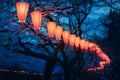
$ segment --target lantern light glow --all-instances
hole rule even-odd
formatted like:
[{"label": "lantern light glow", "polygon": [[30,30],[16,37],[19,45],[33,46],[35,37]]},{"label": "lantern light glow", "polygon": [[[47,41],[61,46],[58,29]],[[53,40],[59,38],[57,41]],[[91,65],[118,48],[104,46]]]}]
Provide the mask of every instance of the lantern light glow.
[{"label": "lantern light glow", "polygon": [[29,3],[25,2],[17,2],[16,5],[17,13],[19,22],[22,24],[22,28],[24,28],[24,23],[26,20],[28,10],[29,6]]},{"label": "lantern light glow", "polygon": [[80,47],[82,51],[83,53],[84,51],[85,44],[84,46],[85,40],[81,39],[80,42]]},{"label": "lantern light glow", "polygon": [[85,41],[84,45],[85,43],[84,48],[86,52],[89,48],[89,43],[90,42],[86,41]]},{"label": "lantern light glow", "polygon": [[54,36],[56,28],[56,22],[47,22],[47,26],[48,32],[50,39],[51,42],[52,40],[53,35]]},{"label": "lantern light glow", "polygon": [[63,27],[61,26],[57,26],[55,32],[56,39],[59,45],[61,37],[63,29]]},{"label": "lantern light glow", "polygon": [[80,44],[79,45],[80,41],[80,37],[76,37],[75,44],[76,49],[78,52],[78,48]]},{"label": "lantern light glow", "polygon": [[89,43],[89,48],[90,52],[93,52],[93,49],[94,47],[92,42]]},{"label": "lantern light glow", "polygon": [[68,41],[69,41],[69,37],[70,33],[69,31],[63,31],[62,35],[63,39],[65,45],[67,45]]},{"label": "lantern light glow", "polygon": [[72,33],[69,37],[70,46],[73,47],[75,43],[76,37],[77,36],[73,34]]},{"label": "lantern light glow", "polygon": [[42,20],[42,12],[38,11],[34,11],[32,12],[31,13],[32,21],[36,34],[37,36],[38,34],[38,29],[40,28]]}]

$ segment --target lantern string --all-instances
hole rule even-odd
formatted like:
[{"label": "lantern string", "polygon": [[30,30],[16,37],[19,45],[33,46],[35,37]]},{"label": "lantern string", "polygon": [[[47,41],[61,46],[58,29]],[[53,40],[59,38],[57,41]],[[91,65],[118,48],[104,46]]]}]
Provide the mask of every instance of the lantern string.
[{"label": "lantern string", "polygon": [[50,37],[50,42],[52,42],[52,37]]},{"label": "lantern string", "polygon": [[57,44],[59,45],[60,44],[60,40],[57,40]]},{"label": "lantern string", "polygon": [[20,23],[22,24],[22,29],[26,28],[25,27],[24,22]]},{"label": "lantern string", "polygon": [[39,34],[38,29],[35,29],[36,36],[37,35]]},{"label": "lantern string", "polygon": [[76,51],[78,51],[78,47],[76,47]]}]

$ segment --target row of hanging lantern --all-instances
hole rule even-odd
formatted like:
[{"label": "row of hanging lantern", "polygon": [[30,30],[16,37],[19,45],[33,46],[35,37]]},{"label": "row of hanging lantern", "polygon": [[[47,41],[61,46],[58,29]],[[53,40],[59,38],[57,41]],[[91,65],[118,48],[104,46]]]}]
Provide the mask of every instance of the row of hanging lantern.
[{"label": "row of hanging lantern", "polygon": [[[106,64],[110,64],[110,60],[108,56],[99,48],[97,44],[81,39],[80,37],[75,35],[76,34],[70,34],[70,31],[64,31],[62,26],[55,26],[57,25],[56,22],[47,22],[46,26],[47,26],[49,36],[51,43],[52,41],[52,39],[54,35],[56,39],[58,44],[59,44],[62,36],[63,40],[63,41],[66,46],[69,43],[71,47],[74,47],[75,45],[77,52],[79,48],[83,51],[82,52],[88,51],[89,50],[91,52],[95,52],[98,57],[105,61],[105,63],[104,61],[101,65],[103,69],[103,63]],[[19,22],[22,24],[22,28],[24,28],[24,24],[26,20],[28,10],[29,6],[29,3],[25,2],[17,2],[16,5],[18,17]],[[32,21],[36,34],[37,35],[38,35],[38,31],[41,25],[42,19],[42,12],[38,10],[34,10],[36,11],[32,11],[30,15],[31,15]],[[95,68],[93,68],[88,69],[91,70]]]},{"label": "row of hanging lantern", "polygon": [[[25,2],[17,2],[16,5],[17,13],[19,22],[22,24],[22,28],[24,29],[24,24],[26,20],[27,15],[29,7],[29,3]],[[31,15],[30,13],[32,20],[32,21],[36,34],[37,35],[38,35],[38,31],[41,25],[42,19],[42,12],[38,11],[40,10],[36,10],[32,12],[31,11]]]},{"label": "row of hanging lantern", "polygon": [[[71,36],[69,31],[63,31],[63,27],[59,26],[56,27],[56,23],[54,22],[47,22],[47,27],[49,36],[51,41],[52,41],[52,38],[54,35],[55,34],[57,42],[58,42],[59,45],[60,41],[60,40],[62,33],[63,35],[64,44],[67,44],[69,39],[70,42],[70,45],[73,46],[74,46],[75,38],[76,36],[73,34],[71,34]],[[29,6],[29,3],[25,2],[17,2],[16,5],[18,17],[19,22],[22,24],[22,28],[24,29],[24,24],[26,20],[28,10]],[[38,35],[38,31],[41,25],[42,19],[42,12],[41,12],[37,10],[36,10],[32,12],[31,11],[31,16],[33,25],[36,33],[36,35]],[[78,45],[79,43],[80,42],[76,41],[76,46],[79,47]],[[77,41],[79,39],[78,37]],[[69,36],[70,34],[70,38]]]},{"label": "row of hanging lantern", "polygon": [[[56,26],[56,22],[47,22],[46,27],[47,25],[48,32],[50,39],[51,43],[52,41],[52,37],[55,35],[58,45],[60,42],[61,36],[63,37],[63,41],[65,45],[67,45],[69,41],[71,47],[74,47],[75,45],[77,51],[79,47],[80,47],[82,51],[87,51],[89,48],[91,52],[92,52],[95,46],[93,46],[97,44],[93,43],[92,43],[84,40],[79,37],[78,37],[74,34],[70,34],[70,32],[68,31],[63,31],[63,27],[61,26]],[[19,22],[22,24],[22,28],[24,28],[24,25],[23,24],[25,23],[26,19],[29,6],[29,3],[25,2],[17,2],[16,5],[18,17]],[[42,12],[38,11],[40,10],[34,10],[36,11],[32,11],[31,14],[32,21],[36,34],[37,35],[38,35],[38,31],[41,25],[42,19]]]},{"label": "row of hanging lantern", "polygon": [[79,37],[79,35],[77,38],[75,34],[70,34],[70,31],[64,31],[62,26],[56,26],[56,22],[47,22],[47,27],[50,40],[52,43],[52,39],[55,34],[55,37],[57,41],[58,45],[60,42],[62,36],[62,38],[64,43],[67,47],[68,42],[72,48],[73,47],[75,46],[76,48],[77,51],[79,47],[83,50],[82,51],[86,50],[87,51],[89,47],[87,43],[91,43],[89,42],[84,40]]},{"label": "row of hanging lantern", "polygon": [[90,53],[94,53],[101,59],[103,60],[101,62],[100,60],[100,65],[101,66],[97,67],[88,68],[89,71],[103,70],[104,69],[104,65],[106,64],[110,64],[110,60],[108,56],[102,51],[96,43],[94,43],[81,39],[78,35],[77,38],[75,34],[70,34],[70,32],[68,31],[63,31],[63,27],[61,26],[56,26],[56,23],[54,22],[47,22],[47,26],[50,39],[51,43],[52,42],[52,38],[55,34],[56,39],[59,45],[61,37],[63,38],[63,41],[66,46],[67,46],[68,42],[72,48],[73,47],[74,47],[75,45],[77,52],[80,46],[80,48],[84,54],[85,51],[90,51]]}]

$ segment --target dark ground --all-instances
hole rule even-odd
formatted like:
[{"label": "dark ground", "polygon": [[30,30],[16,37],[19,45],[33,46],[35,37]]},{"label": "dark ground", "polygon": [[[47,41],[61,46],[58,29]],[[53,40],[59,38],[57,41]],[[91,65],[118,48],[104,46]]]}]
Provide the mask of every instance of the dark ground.
[{"label": "dark ground", "polygon": [[0,72],[0,80],[41,80],[41,76],[39,75],[26,74],[22,74],[13,72]]}]

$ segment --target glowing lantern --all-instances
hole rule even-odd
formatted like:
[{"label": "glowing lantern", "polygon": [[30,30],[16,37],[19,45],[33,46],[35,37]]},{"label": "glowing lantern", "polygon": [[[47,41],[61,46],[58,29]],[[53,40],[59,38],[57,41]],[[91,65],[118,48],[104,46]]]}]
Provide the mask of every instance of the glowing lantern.
[{"label": "glowing lantern", "polygon": [[94,50],[94,43],[89,43],[89,48],[90,52],[93,52]]},{"label": "glowing lantern", "polygon": [[80,44],[79,45],[80,41],[80,37],[76,37],[75,44],[76,49],[78,52],[78,48]]},{"label": "glowing lantern", "polygon": [[87,70],[91,71],[102,70],[104,69],[105,61],[100,61],[99,65],[100,63],[100,66],[98,67],[90,68]]},{"label": "glowing lantern", "polygon": [[105,63],[108,64],[110,64],[111,61],[107,55],[106,54],[106,58],[104,59],[106,59]]},{"label": "glowing lantern", "polygon": [[96,54],[98,54],[102,52],[102,50],[98,47],[96,47]]},{"label": "glowing lantern", "polygon": [[57,26],[55,32],[56,39],[59,45],[61,36],[62,35],[63,27],[59,26]]},{"label": "glowing lantern", "polygon": [[84,48],[86,52],[89,48],[89,42],[87,41],[86,40],[84,44],[85,44]]},{"label": "glowing lantern", "polygon": [[29,6],[29,3],[25,2],[17,2],[16,5],[18,18],[19,22],[22,24],[22,28],[24,28],[24,23],[26,20],[28,10]]},{"label": "glowing lantern", "polygon": [[32,12],[31,13],[32,21],[36,34],[37,36],[38,34],[38,29],[40,28],[42,20],[42,12],[38,11],[34,11]]},{"label": "glowing lantern", "polygon": [[93,45],[92,52],[93,50],[96,54],[96,48],[99,47],[95,44],[97,43],[93,43]]},{"label": "glowing lantern", "polygon": [[48,32],[50,39],[51,42],[52,40],[52,38],[55,33],[56,27],[56,22],[47,22],[47,26]]},{"label": "glowing lantern", "polygon": [[72,34],[69,36],[70,46],[73,47],[75,43],[76,35]]},{"label": "glowing lantern", "polygon": [[100,67],[97,69],[103,70],[104,69],[105,61],[100,61]]},{"label": "glowing lantern", "polygon": [[110,60],[108,56],[103,52],[102,51],[98,53],[97,54],[98,57],[106,62],[106,64],[110,64]]},{"label": "glowing lantern", "polygon": [[63,31],[62,35],[65,46],[68,42],[70,33],[69,31],[68,31]]},{"label": "glowing lantern", "polygon": [[83,53],[84,51],[85,44],[84,46],[85,40],[81,39],[80,42],[80,47],[82,51]]},{"label": "glowing lantern", "polygon": [[93,46],[93,45],[90,41],[89,48],[92,48]]}]

